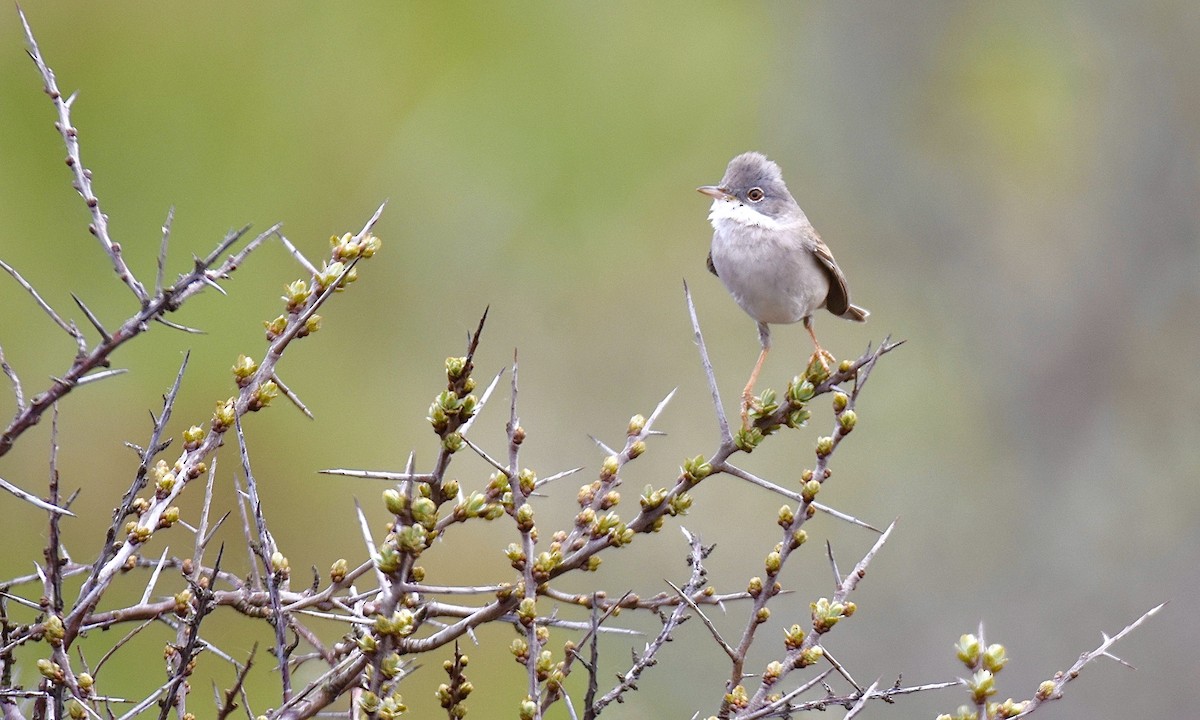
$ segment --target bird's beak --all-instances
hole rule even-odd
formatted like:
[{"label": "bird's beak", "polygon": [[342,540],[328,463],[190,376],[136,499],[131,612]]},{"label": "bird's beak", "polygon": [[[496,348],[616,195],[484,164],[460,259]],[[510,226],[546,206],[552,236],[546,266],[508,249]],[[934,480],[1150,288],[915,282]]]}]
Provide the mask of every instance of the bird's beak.
[{"label": "bird's beak", "polygon": [[703,194],[718,200],[728,200],[732,199],[732,195],[725,188],[718,186],[702,186],[697,188],[697,191]]}]

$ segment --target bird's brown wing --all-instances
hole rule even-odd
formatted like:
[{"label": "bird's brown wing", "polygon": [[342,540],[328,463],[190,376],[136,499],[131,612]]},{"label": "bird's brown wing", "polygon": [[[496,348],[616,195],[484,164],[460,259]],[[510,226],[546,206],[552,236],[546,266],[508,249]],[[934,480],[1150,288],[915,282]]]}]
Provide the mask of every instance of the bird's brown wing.
[{"label": "bird's brown wing", "polygon": [[706,262],[708,270],[715,276],[719,276],[713,262],[711,250],[709,251]]},{"label": "bird's brown wing", "polygon": [[825,305],[826,309],[836,316],[845,316],[854,306],[850,303],[848,286],[846,279],[826,245],[814,231],[812,236],[815,241],[814,254],[826,272],[830,282],[830,286]]}]

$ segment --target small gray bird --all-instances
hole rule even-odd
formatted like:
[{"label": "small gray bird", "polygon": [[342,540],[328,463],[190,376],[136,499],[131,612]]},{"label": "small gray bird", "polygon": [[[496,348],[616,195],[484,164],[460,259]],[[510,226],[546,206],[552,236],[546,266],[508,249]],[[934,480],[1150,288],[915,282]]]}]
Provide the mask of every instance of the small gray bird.
[{"label": "small gray bird", "polygon": [[825,366],[834,359],[818,342],[812,327],[813,312],[822,307],[838,317],[859,322],[865,321],[870,312],[851,303],[847,281],[832,255],[786,187],[779,166],[760,153],[748,152],[732,158],[719,185],[698,187],[698,191],[714,199],[708,217],[715,230],[707,263],[709,270],[719,277],[741,308],[757,321],[762,350],[742,396],[743,427],[748,427],[747,414],[753,398],[753,389],[770,347],[770,324],[802,321],[816,348],[812,360]]}]

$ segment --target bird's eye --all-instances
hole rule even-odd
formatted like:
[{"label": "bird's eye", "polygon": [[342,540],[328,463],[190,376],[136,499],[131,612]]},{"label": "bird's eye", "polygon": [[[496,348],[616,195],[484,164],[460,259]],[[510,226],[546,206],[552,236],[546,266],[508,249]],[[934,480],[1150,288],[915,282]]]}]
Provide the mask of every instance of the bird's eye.
[{"label": "bird's eye", "polygon": [[760,202],[765,196],[765,195],[762,189],[758,187],[752,187],[747,193],[747,198],[752,202]]}]

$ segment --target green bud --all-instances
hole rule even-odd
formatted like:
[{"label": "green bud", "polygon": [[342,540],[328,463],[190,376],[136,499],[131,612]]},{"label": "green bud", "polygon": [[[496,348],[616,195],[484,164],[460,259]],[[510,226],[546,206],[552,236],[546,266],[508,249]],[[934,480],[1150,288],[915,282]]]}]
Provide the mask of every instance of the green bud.
[{"label": "green bud", "polygon": [[373,654],[377,648],[377,642],[373,634],[365,634],[357,640],[357,644],[360,650],[365,654]]},{"label": "green bud", "polygon": [[788,413],[785,419],[787,426],[791,428],[796,428],[804,426],[811,417],[811,412],[806,409],[798,409]]},{"label": "green bud", "polygon": [[645,427],[646,419],[642,414],[635,414],[630,419],[627,432],[629,436],[635,436],[640,434]]},{"label": "green bud", "polygon": [[536,720],[538,709],[538,705],[534,700],[527,696],[519,705],[519,716],[520,720]]},{"label": "green bud", "polygon": [[330,571],[330,578],[333,583],[340,583],[344,580],[348,570],[348,564],[345,558],[340,558],[332,564]]},{"label": "green bud", "polygon": [[398,693],[385,698],[378,712],[378,716],[379,720],[397,720],[407,710],[407,706],[403,704],[402,698]]},{"label": "green bud", "polygon": [[399,549],[405,553],[418,557],[428,544],[428,537],[424,528],[419,525],[406,526],[396,534],[396,539]]},{"label": "green bud", "polygon": [[374,629],[378,634],[402,637],[410,635],[415,629],[415,617],[409,609],[401,609],[393,613],[389,618],[381,615],[376,617],[374,623]]},{"label": "green bud", "polygon": [[526,555],[520,546],[515,543],[510,543],[506,548],[505,553],[513,567],[519,570],[523,568],[526,560]]},{"label": "green bud", "polygon": [[983,703],[989,697],[995,694],[997,690],[993,673],[985,669],[979,669],[967,681],[968,690],[971,695],[973,701],[977,704]]},{"label": "green bud", "polygon": [[804,630],[799,624],[794,624],[785,631],[785,647],[789,650],[798,649],[802,644],[806,635]]},{"label": "green bud", "polygon": [[744,452],[749,453],[762,441],[763,437],[762,431],[755,427],[739,429],[734,438],[735,445]]},{"label": "green bud", "polygon": [[519,662],[524,663],[528,658],[529,649],[527,641],[523,638],[519,637],[513,639],[510,645],[510,651]]},{"label": "green bud", "polygon": [[636,458],[643,454],[647,447],[645,442],[641,440],[637,440],[631,444],[628,450],[628,454],[631,459]]},{"label": "green bud", "polygon": [[829,370],[819,353],[814,353],[810,362],[805,371],[805,376],[807,380],[815,386],[825,381],[829,376]]},{"label": "green bud", "polygon": [[763,607],[756,611],[755,618],[755,623],[761,624],[769,620],[770,616],[770,611],[768,607]]},{"label": "green bud", "polygon": [[844,615],[845,606],[838,602],[832,602],[825,598],[821,598],[817,601],[810,604],[814,631],[820,634],[829,631]]},{"label": "green bud", "polygon": [[402,515],[406,512],[408,505],[407,497],[396,489],[392,488],[383,491],[382,496],[386,507],[389,512],[395,515]]},{"label": "green bud", "polygon": [[778,514],[778,524],[783,527],[788,527],[794,520],[795,515],[791,507],[787,505],[784,505],[780,507]]},{"label": "green bud", "polygon": [[601,478],[605,480],[610,479],[618,473],[620,466],[619,460],[616,456],[610,455],[603,462],[601,469]]},{"label": "green bud", "polygon": [[449,453],[454,453],[459,451],[466,445],[463,437],[458,431],[445,434],[442,440],[442,447]]},{"label": "green bud", "polygon": [[445,367],[448,380],[452,382],[456,381],[462,377],[468,370],[467,358],[465,357],[447,357],[445,363]]},{"label": "green bud", "polygon": [[758,397],[753,399],[752,404],[752,415],[757,419],[769,416],[777,410],[779,406],[776,400],[775,390],[765,389]]},{"label": "green bud", "polygon": [[807,540],[807,532],[803,529],[798,529],[791,535],[790,542],[791,548],[794,549],[804,544]]},{"label": "green bud", "polygon": [[56,615],[50,615],[43,624],[44,636],[48,643],[54,646],[59,646],[65,636],[65,627],[60,617]]},{"label": "green bud", "polygon": [[361,710],[368,716],[377,713],[380,707],[380,702],[378,696],[374,693],[370,691],[364,691],[360,694],[358,703]]},{"label": "green bud", "polygon": [[737,685],[730,693],[726,694],[724,698],[726,703],[730,706],[736,709],[742,709],[748,706],[749,698],[745,687],[741,685]]},{"label": "green bud", "polygon": [[318,314],[311,314],[305,321],[304,329],[297,333],[297,337],[305,337],[320,330],[323,318]]},{"label": "green bud", "polygon": [[61,683],[65,677],[61,667],[52,661],[43,658],[37,660],[36,666],[40,674],[54,683]]},{"label": "green bud", "polygon": [[834,411],[840,413],[847,407],[849,399],[845,393],[839,392],[835,392],[833,395],[833,407]]},{"label": "green bud", "polygon": [[797,375],[789,384],[787,390],[787,399],[790,405],[794,408],[799,408],[812,399],[815,389],[812,383]]},{"label": "green bud", "polygon": [[527,502],[518,508],[516,512],[517,528],[523,532],[527,532],[533,528],[534,522],[534,512],[532,507]]},{"label": "green bud", "polygon": [[186,450],[194,450],[198,448],[202,442],[205,434],[204,430],[198,426],[190,426],[183,434],[184,446]]},{"label": "green bud", "polygon": [[518,484],[523,494],[527,496],[533,493],[536,487],[536,474],[530,469],[526,468],[521,470],[518,476]]},{"label": "green bud", "polygon": [[[336,282],[345,270],[345,265],[341,262],[326,262],[322,269],[318,271],[314,277],[314,281],[317,291],[322,292],[327,288]],[[356,273],[352,268],[339,283],[336,291],[341,291],[347,284],[356,280]]]},{"label": "green bud", "polygon": [[810,666],[820,661],[824,655],[824,649],[819,645],[814,645],[802,651],[796,662],[797,668],[802,668]]},{"label": "green bud", "polygon": [[287,330],[287,316],[281,315],[271,321],[264,321],[263,324],[266,331],[266,338],[269,342],[273,342],[281,336]]},{"label": "green bud", "polygon": [[473,492],[454,508],[454,516],[459,519],[464,519],[478,517],[483,513],[487,505],[487,501],[486,496],[478,492]]},{"label": "green bud", "polygon": [[517,611],[517,615],[520,622],[527,627],[533,623],[536,617],[536,603],[534,598],[526,597],[520,601]]},{"label": "green bud", "polygon": [[812,502],[821,490],[821,483],[814,479],[811,479],[803,483],[801,495],[804,501],[810,503]]},{"label": "green bud", "polygon": [[762,579],[756,576],[751,578],[748,583],[747,591],[750,596],[757,598],[761,593],[763,589],[763,583]]},{"label": "green bud", "polygon": [[216,432],[220,433],[224,432],[235,423],[236,415],[235,408],[236,398],[229,398],[224,401],[218,402],[215,409],[211,422],[211,428]]},{"label": "green bud", "polygon": [[174,488],[176,483],[176,477],[172,472],[167,472],[160,477],[156,483],[156,496],[161,499],[169,495]]},{"label": "green bud", "polygon": [[978,664],[982,648],[980,642],[977,637],[972,634],[963,634],[955,646],[956,654],[957,658],[969,669],[974,669]]},{"label": "green bud", "polygon": [[645,510],[651,510],[657,508],[664,502],[666,495],[666,489],[661,489],[655,490],[651,485],[647,485],[644,489],[639,501],[641,507]]},{"label": "green bud", "polygon": [[839,426],[841,430],[842,434],[847,434],[853,430],[857,421],[856,413],[852,410],[846,409],[838,418]]},{"label": "green bud", "polygon": [[285,295],[280,298],[286,303],[288,313],[293,314],[300,312],[311,295],[311,293],[305,280],[298,279],[286,285],[285,286]]},{"label": "green bud", "polygon": [[380,664],[380,670],[383,676],[390,679],[394,678],[402,672],[403,664],[400,655],[394,652],[383,659]]},{"label": "green bud", "polygon": [[244,387],[249,384],[250,380],[257,371],[258,367],[257,363],[251,358],[243,354],[240,354],[231,369],[238,387]]},{"label": "green bud", "polygon": [[685,515],[692,504],[692,499],[690,495],[681,492],[671,498],[669,502],[669,511],[672,516]]},{"label": "green bud", "polygon": [[997,644],[993,644],[988,646],[983,655],[983,667],[993,673],[998,673],[1008,662],[1008,658],[1004,646]]},{"label": "green bud", "polygon": [[252,412],[260,410],[268,406],[280,393],[278,386],[274,381],[269,380],[264,382],[253,392],[247,405],[247,409]]},{"label": "green bud", "polygon": [[438,518],[438,511],[437,504],[431,499],[427,497],[418,497],[413,500],[411,504],[411,514],[414,521],[418,523],[427,530],[432,530],[436,525]]},{"label": "green bud", "polygon": [[765,563],[765,568],[768,575],[772,577],[778,573],[780,569],[782,561],[781,553],[774,551],[767,555]]},{"label": "green bud", "polygon": [[818,439],[816,447],[816,455],[819,457],[825,457],[831,454],[833,450],[833,439],[828,436],[823,436]]},{"label": "green bud", "polygon": [[711,474],[713,470],[711,464],[707,463],[703,455],[698,455],[694,457],[687,459],[681,468],[681,476],[690,483],[694,484],[702,480]]}]

